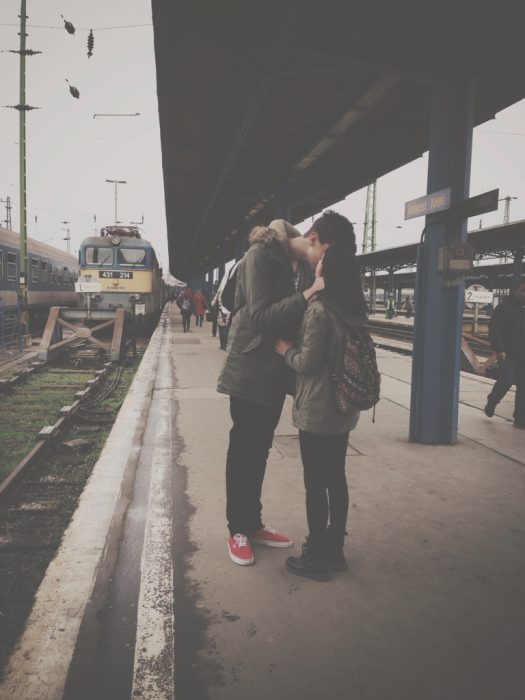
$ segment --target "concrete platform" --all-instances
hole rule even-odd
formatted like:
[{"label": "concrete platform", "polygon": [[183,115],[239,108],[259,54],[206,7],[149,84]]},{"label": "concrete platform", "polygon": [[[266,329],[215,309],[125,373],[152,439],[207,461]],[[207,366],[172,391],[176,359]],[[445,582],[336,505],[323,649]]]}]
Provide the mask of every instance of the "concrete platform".
[{"label": "concrete platform", "polygon": [[[134,492],[125,499],[127,518],[110,517],[114,530],[107,543],[120,539],[113,555],[111,576],[102,553],[84,588],[90,598],[72,608],[68,598],[79,560],[83,565],[76,575],[89,576],[78,550],[91,547],[88,523],[84,523],[85,540],[70,558],[67,589],[55,580],[55,608],[67,610],[66,619],[75,618],[76,641],[63,644],[55,625],[49,638],[40,593],[29,626],[13,658],[7,681],[0,689],[1,698],[177,698],[181,700],[354,700],[521,700],[525,695],[525,510],[525,433],[511,427],[512,393],[490,420],[481,411],[492,381],[467,375],[461,378],[460,439],[455,447],[431,447],[408,444],[410,358],[379,351],[383,382],[375,425],[367,411],[350,437],[347,466],[351,503],[346,551],[350,572],[335,575],[328,584],[295,578],[284,569],[284,558],[299,551],[305,532],[304,491],[296,432],[290,420],[290,402],[286,404],[270,457],[263,495],[265,521],[294,537],[293,550],[255,548],[256,566],[238,567],[229,560],[226,549],[224,466],[230,423],[227,397],[215,393],[215,383],[224,356],[207,326],[183,335],[177,308],[173,304],[155,336],[146,370],[135,389],[136,401],[142,390],[142,418],[115,437],[113,457],[135,445],[137,465]],[[52,642],[52,663],[46,668],[39,659]],[[69,532],[57,557],[66,563]],[[106,477],[97,469],[90,488]],[[30,676],[33,695],[23,694]],[[140,428],[140,446],[134,437]]]}]

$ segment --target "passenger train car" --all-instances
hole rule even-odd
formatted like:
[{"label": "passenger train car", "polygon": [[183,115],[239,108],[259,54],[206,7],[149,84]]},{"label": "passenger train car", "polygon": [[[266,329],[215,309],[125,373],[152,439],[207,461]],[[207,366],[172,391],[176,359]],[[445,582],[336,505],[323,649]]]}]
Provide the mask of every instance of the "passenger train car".
[{"label": "passenger train car", "polygon": [[[31,323],[38,318],[45,320],[48,314],[49,307],[56,305],[69,306],[76,304],[75,283],[78,273],[78,263],[75,256],[28,237],[27,241],[28,257],[28,304]],[[0,227],[0,302],[4,310],[15,309],[17,304],[17,292],[20,270],[19,252],[20,238],[18,233]]]},{"label": "passenger train car", "polygon": [[132,317],[148,323],[155,323],[166,300],[166,291],[158,261],[151,243],[141,238],[138,229],[130,227],[120,227],[112,226],[101,229],[100,236],[88,237],[82,242],[79,255],[80,273],[77,289],[82,295],[82,306],[94,309],[113,311],[118,308],[124,308],[128,317]]}]

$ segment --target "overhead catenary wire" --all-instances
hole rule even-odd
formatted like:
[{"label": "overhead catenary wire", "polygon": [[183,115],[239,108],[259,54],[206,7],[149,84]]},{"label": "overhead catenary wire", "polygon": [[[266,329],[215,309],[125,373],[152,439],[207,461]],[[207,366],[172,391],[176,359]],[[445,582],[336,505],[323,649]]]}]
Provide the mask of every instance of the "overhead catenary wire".
[{"label": "overhead catenary wire", "polygon": [[[153,26],[153,23],[146,23],[142,24],[127,25],[104,27],[76,27],[76,30],[81,31],[99,31],[127,29]],[[64,31],[64,26],[35,25],[27,24],[26,28],[34,28],[56,30]],[[17,27],[20,25],[13,23],[0,23],[0,26],[13,27]]]}]

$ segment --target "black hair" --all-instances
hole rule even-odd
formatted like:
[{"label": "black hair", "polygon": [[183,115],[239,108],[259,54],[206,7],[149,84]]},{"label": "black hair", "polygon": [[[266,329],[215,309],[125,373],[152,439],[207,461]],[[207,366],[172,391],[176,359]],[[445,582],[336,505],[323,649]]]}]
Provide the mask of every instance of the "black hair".
[{"label": "black hair", "polygon": [[323,274],[325,282],[325,296],[337,302],[348,315],[366,320],[367,312],[367,307],[363,292],[356,256],[357,249],[353,225],[346,217],[334,211],[327,211],[313,223],[310,231],[318,234],[320,242],[330,244],[323,257]]},{"label": "black hair", "polygon": [[337,302],[348,315],[362,319],[367,319],[367,307],[362,288],[362,284],[354,251],[340,244],[331,245],[325,252],[323,259],[323,275],[325,282],[325,296]]},{"label": "black hair", "polygon": [[344,216],[334,211],[326,211],[311,226],[309,233],[315,232],[318,234],[320,243],[325,244],[339,245],[350,250],[355,254],[357,250],[354,229],[352,223]]}]

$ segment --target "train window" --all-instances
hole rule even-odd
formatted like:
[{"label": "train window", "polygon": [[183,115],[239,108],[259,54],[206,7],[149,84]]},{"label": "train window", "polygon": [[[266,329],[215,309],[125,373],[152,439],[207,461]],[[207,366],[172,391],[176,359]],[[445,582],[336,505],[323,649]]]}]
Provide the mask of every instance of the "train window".
[{"label": "train window", "polygon": [[31,277],[33,281],[38,281],[39,277],[39,263],[38,259],[34,258],[31,258]]},{"label": "train window", "polygon": [[47,272],[47,262],[41,260],[40,263],[40,268],[41,272]]},{"label": "train window", "polygon": [[17,269],[17,259],[16,254],[12,253],[7,253],[7,277],[8,281],[16,281]]},{"label": "train window", "polygon": [[0,250],[0,278],[3,278],[3,252],[4,251]]},{"label": "train window", "polygon": [[108,265],[108,266],[113,264],[113,249],[104,247],[86,247],[85,254],[86,264],[93,265],[102,265],[100,266]]},{"label": "train window", "polygon": [[118,263],[122,265],[138,265],[142,266],[145,264],[146,256],[146,250],[139,248],[118,248]]}]

